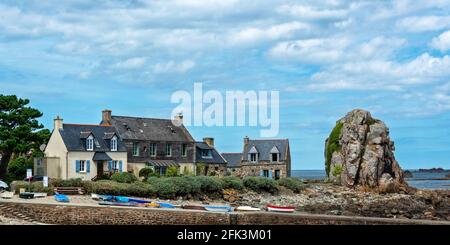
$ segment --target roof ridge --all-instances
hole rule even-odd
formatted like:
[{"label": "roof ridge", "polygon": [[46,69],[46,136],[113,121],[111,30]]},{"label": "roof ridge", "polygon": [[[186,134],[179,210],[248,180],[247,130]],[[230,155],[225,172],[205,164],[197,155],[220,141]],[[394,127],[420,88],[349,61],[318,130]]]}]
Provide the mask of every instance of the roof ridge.
[{"label": "roof ridge", "polygon": [[159,120],[163,120],[172,121],[172,119],[160,118],[144,117],[128,116],[123,116],[113,115],[110,117],[120,117],[125,118],[140,119],[146,119]]},{"label": "roof ridge", "polygon": [[251,141],[257,141],[272,140],[290,140],[287,138],[269,138],[267,139],[248,139]]},{"label": "roof ridge", "polygon": [[69,123],[63,123],[63,127],[64,125],[67,126],[91,126],[106,127],[112,127],[112,125],[108,125],[92,124],[85,124]]}]

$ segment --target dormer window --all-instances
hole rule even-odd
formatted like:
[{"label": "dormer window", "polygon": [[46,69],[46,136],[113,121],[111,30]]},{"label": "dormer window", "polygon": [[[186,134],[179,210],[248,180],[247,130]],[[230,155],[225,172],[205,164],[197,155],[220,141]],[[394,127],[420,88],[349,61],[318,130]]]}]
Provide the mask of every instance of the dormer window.
[{"label": "dormer window", "polygon": [[248,154],[250,161],[250,162],[254,163],[258,161],[258,151],[254,145],[249,151],[248,153],[250,154]]},{"label": "dormer window", "polygon": [[93,151],[94,143],[94,137],[91,135],[87,138],[86,143],[86,150],[89,151]]},{"label": "dormer window", "polygon": [[202,149],[202,157],[205,158],[212,158],[212,151],[208,149],[204,149],[203,151]]},{"label": "dormer window", "polygon": [[278,162],[279,160],[280,152],[276,146],[272,146],[274,147],[270,150],[270,158],[271,162]]},{"label": "dormer window", "polygon": [[252,162],[256,162],[257,160],[257,154],[255,153],[251,153],[250,156],[250,161]]},{"label": "dormer window", "polygon": [[118,144],[117,139],[117,137],[115,136],[111,139],[110,144],[111,151],[117,151],[117,142]]},{"label": "dormer window", "polygon": [[278,153],[271,153],[271,159],[272,157],[271,161],[274,162],[278,162]]}]

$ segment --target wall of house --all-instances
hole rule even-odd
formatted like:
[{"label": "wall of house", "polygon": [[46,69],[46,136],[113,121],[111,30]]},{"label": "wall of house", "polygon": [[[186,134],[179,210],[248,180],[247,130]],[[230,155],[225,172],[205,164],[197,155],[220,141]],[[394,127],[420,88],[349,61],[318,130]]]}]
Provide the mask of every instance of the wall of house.
[{"label": "wall of house", "polygon": [[34,158],[34,164],[33,175],[36,175],[47,176],[50,178],[60,178],[60,171],[61,173],[60,166],[60,158],[58,157],[44,157],[42,158]]},{"label": "wall of house", "polygon": [[205,175],[205,171],[206,172],[206,176],[214,175],[215,176],[225,176],[227,172],[226,164],[206,164],[198,163],[197,166],[197,175]]},{"label": "wall of house", "polygon": [[[68,178],[80,178],[84,180],[90,180],[96,176],[97,176],[97,166],[96,162],[92,160],[93,156],[94,156],[95,152],[77,152],[73,151],[68,154]],[[118,160],[118,161],[122,160],[122,171],[125,172],[127,171],[127,159],[126,152],[105,152],[114,160]],[[82,172],[76,173],[76,160],[90,160],[90,172],[80,173]],[[103,165],[103,169],[105,172],[108,171],[108,165],[106,160]],[[62,178],[66,179],[65,173]]]},{"label": "wall of house", "polygon": [[239,168],[235,168],[234,172],[231,168],[227,170],[233,174],[231,175],[239,176],[237,177],[256,176],[260,176],[261,169],[262,170],[267,170],[272,171],[272,175],[274,178],[275,174],[275,170],[280,170],[280,178],[282,178],[289,177],[288,166],[287,164],[281,164],[263,163],[260,163],[256,164],[247,164],[243,165]]},{"label": "wall of house", "polygon": [[[191,142],[176,142],[154,141],[140,141],[124,140],[127,149],[129,162],[136,163],[144,163],[151,159],[156,160],[173,160],[176,162],[194,162],[194,144]],[[156,143],[156,156],[152,157],[149,154],[150,143]],[[167,143],[172,143],[172,154],[170,157],[166,156],[165,148]],[[140,149],[139,156],[133,156],[132,152],[133,150],[133,143],[137,143]],[[181,144],[187,144],[187,152],[186,157],[181,156]]]},{"label": "wall of house", "polygon": [[[46,158],[53,158],[50,161],[51,165],[47,165],[47,174],[50,175],[59,176],[56,178],[61,178],[65,175],[66,169],[66,165],[67,149],[61,136],[58,129],[53,131],[45,149],[44,153]],[[48,167],[54,168],[49,171]],[[59,159],[58,161],[54,160],[55,158]]]},{"label": "wall of house", "polygon": [[179,163],[180,167],[180,174],[190,174],[195,175],[196,171],[196,165],[193,163]]}]

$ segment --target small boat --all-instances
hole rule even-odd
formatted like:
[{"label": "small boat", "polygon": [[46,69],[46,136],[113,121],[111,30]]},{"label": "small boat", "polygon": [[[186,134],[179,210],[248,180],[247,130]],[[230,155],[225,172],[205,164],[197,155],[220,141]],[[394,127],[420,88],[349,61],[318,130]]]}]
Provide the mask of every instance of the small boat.
[{"label": "small boat", "polygon": [[152,203],[152,201],[148,200],[137,199],[133,198],[129,198],[129,202],[132,202],[144,204]]},{"label": "small boat", "polygon": [[249,206],[240,206],[238,207],[234,210],[239,211],[259,211],[262,209],[258,208],[257,208]]},{"label": "small boat", "polygon": [[201,210],[205,211],[207,210],[204,206],[196,205],[182,205],[181,207],[184,209],[197,210]]},{"label": "small boat", "polygon": [[102,200],[102,196],[98,194],[92,193],[91,192],[91,197],[92,199],[97,201]]},{"label": "small boat", "polygon": [[115,196],[114,199],[115,201],[123,203],[127,203],[131,201],[129,199],[128,197],[120,196]]},{"label": "small boat", "polygon": [[113,201],[114,197],[115,196],[109,195],[101,195],[93,193],[92,192],[91,197],[92,199],[98,201],[102,200],[103,201]]},{"label": "small boat", "polygon": [[62,194],[56,193],[55,196],[55,200],[59,202],[69,202],[69,200],[68,196]]},{"label": "small boat", "polygon": [[14,195],[14,192],[2,192],[4,193],[0,193],[0,197],[4,199],[12,199]]},{"label": "small boat", "polygon": [[230,206],[225,205],[221,206],[205,205],[204,207],[207,211],[218,212],[232,212],[232,207]]},{"label": "small boat", "polygon": [[40,198],[47,197],[47,193],[40,193],[34,192],[33,195],[34,193],[34,198]]},{"label": "small boat", "polygon": [[162,208],[175,208],[176,206],[172,204],[168,203],[159,202],[155,202]]},{"label": "small boat", "polygon": [[128,202],[129,203],[121,202],[110,202],[107,201],[103,202],[99,202],[99,205],[110,206],[124,206],[133,207],[138,205],[136,203],[132,203]]},{"label": "small boat", "polygon": [[271,205],[267,205],[267,210],[271,212],[282,212],[291,213],[295,211],[296,207],[294,206],[279,206]]},{"label": "small boat", "polygon": [[159,207],[161,206],[157,203],[153,202],[151,202],[144,204],[146,208],[147,207]]},{"label": "small boat", "polygon": [[23,199],[30,199],[34,198],[34,194],[30,192],[23,192],[19,194],[19,197]]}]

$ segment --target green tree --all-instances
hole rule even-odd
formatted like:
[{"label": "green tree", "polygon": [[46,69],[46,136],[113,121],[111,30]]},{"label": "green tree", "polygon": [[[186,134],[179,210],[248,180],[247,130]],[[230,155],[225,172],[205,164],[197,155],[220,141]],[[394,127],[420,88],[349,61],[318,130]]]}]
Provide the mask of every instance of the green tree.
[{"label": "green tree", "polygon": [[34,108],[27,106],[30,101],[27,99],[18,98],[14,95],[0,95],[0,154],[2,155],[0,163],[0,180],[5,177],[10,160],[13,155],[21,155],[31,152],[29,151],[39,152],[39,146],[48,140],[50,133],[48,130],[38,130],[43,128],[43,125],[39,123],[37,119],[43,115],[40,111]]}]

